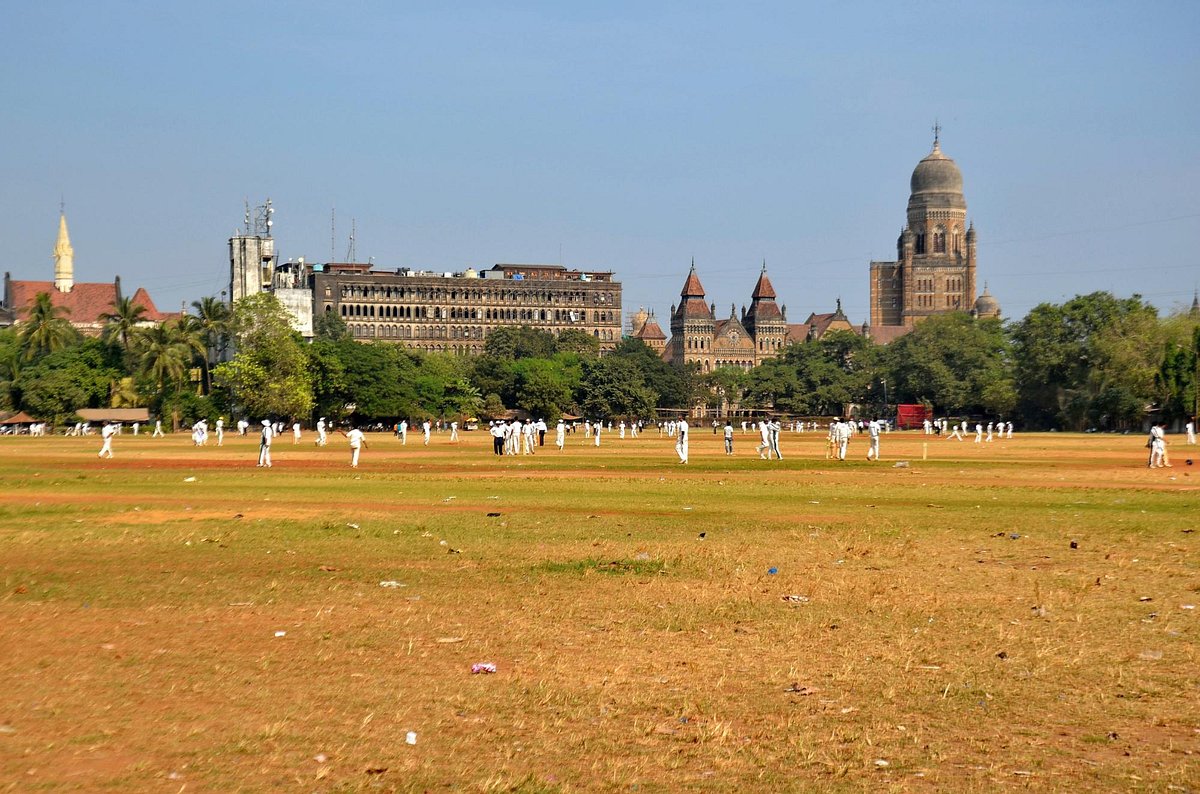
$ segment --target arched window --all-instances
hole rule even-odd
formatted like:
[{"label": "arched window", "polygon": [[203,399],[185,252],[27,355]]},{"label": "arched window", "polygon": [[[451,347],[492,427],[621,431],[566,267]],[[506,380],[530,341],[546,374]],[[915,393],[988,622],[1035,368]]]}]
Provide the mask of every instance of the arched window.
[{"label": "arched window", "polygon": [[940,227],[935,230],[933,242],[934,248],[934,253],[946,253],[946,233],[944,229]]}]

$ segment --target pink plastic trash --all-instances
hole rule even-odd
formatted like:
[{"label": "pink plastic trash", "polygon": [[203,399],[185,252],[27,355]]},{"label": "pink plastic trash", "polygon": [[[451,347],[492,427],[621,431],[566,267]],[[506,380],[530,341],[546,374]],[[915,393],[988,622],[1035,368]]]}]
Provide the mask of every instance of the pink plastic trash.
[{"label": "pink plastic trash", "polygon": [[471,670],[472,674],[492,674],[497,672],[497,666],[493,663],[476,663],[472,665]]}]

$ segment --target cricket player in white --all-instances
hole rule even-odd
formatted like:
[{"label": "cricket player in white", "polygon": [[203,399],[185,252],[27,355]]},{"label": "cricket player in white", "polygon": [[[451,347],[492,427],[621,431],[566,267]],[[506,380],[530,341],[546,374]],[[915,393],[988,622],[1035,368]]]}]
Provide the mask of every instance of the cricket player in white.
[{"label": "cricket player in white", "polygon": [[98,458],[107,458],[111,459],[113,457],[112,446],[112,439],[117,431],[115,425],[105,421],[101,430],[102,446],[98,454]]},{"label": "cricket player in white", "polygon": [[219,447],[223,445],[223,435],[224,421],[223,417],[219,417],[216,422],[217,446]]},{"label": "cricket player in white", "polygon": [[594,446],[598,448],[601,444],[601,436],[602,422],[598,421],[594,424],[593,430],[594,438]]},{"label": "cricket player in white", "polygon": [[298,421],[293,423],[292,427],[293,435],[293,444],[299,444],[301,440],[301,425]]},{"label": "cricket player in white", "polygon": [[423,439],[424,446],[428,446],[430,442],[430,437],[432,426],[430,421],[427,419],[422,423]]},{"label": "cricket player in white", "polygon": [[768,430],[769,453],[773,452],[777,460],[782,460],[782,455],[779,446],[779,438],[782,427],[778,421],[772,419],[767,422]]},{"label": "cricket player in white", "polygon": [[325,417],[320,417],[316,426],[317,434],[316,446],[325,446],[327,441],[327,427]]},{"label": "cricket player in white", "polygon": [[769,459],[770,453],[769,433],[770,433],[767,420],[760,420],[758,426],[760,437],[760,444],[756,446],[756,451],[758,452],[761,459]]},{"label": "cricket player in white", "polygon": [[152,434],[152,438],[159,437],[164,437],[164,434],[162,428],[161,420],[156,420],[155,424],[155,428]]},{"label": "cricket player in white", "polygon": [[262,428],[260,440],[260,452],[257,466],[270,468],[272,466],[270,452],[271,443],[274,435],[274,431],[269,420],[262,420]]},{"label": "cricket player in white", "polygon": [[555,443],[560,452],[564,450],[565,444],[565,426],[564,422],[561,418],[556,425],[555,434]]},{"label": "cricket player in white", "polygon": [[728,455],[733,455],[733,440],[734,430],[731,422],[727,420],[723,429],[725,454]]},{"label": "cricket player in white", "polygon": [[351,452],[351,468],[358,468],[360,447],[367,447],[364,432],[356,427],[351,429],[348,433],[343,433],[348,439]]},{"label": "cricket player in white", "polygon": [[870,441],[867,453],[867,460],[873,460],[878,461],[880,458],[880,452],[879,448],[880,442],[880,427],[878,421],[872,420],[868,426],[868,432]]},{"label": "cricket player in white", "polygon": [[400,422],[399,429],[399,433],[402,446],[406,445],[408,428],[408,423],[406,419],[405,419]]},{"label": "cricket player in white", "polygon": [[450,441],[454,442],[459,440],[458,429],[458,422],[453,420],[450,424]]},{"label": "cricket player in white", "polygon": [[678,435],[675,447],[677,453],[680,459],[680,464],[688,464],[688,436],[689,426],[685,419],[681,419],[677,426]]},{"label": "cricket player in white", "polygon": [[851,425],[849,420],[838,422],[835,426],[835,436],[837,447],[837,459],[843,461],[846,459],[848,444],[851,434]]},{"label": "cricket player in white", "polygon": [[1194,445],[1197,443],[1196,438],[1195,425],[1195,421],[1190,421],[1186,424],[1187,442],[1188,445]]}]

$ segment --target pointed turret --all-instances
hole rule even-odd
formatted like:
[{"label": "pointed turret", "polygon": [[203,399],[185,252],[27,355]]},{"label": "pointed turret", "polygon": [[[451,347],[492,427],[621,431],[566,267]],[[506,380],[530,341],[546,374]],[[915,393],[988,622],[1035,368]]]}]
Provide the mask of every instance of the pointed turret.
[{"label": "pointed turret", "polygon": [[1192,317],[1200,316],[1200,290],[1194,290],[1194,295],[1190,310],[1190,313]]},{"label": "pointed turret", "polygon": [[689,273],[680,294],[685,298],[698,297],[703,298],[705,295],[705,291],[696,273],[693,259]]},{"label": "pointed turret", "polygon": [[65,214],[61,214],[57,240],[53,252],[55,260],[55,290],[64,293],[69,293],[74,286],[73,269],[73,249],[70,242]]},{"label": "pointed turret", "polygon": [[763,299],[767,299],[774,300],[777,296],[775,291],[767,275],[765,259],[758,280],[752,293],[752,298],[756,301]]}]

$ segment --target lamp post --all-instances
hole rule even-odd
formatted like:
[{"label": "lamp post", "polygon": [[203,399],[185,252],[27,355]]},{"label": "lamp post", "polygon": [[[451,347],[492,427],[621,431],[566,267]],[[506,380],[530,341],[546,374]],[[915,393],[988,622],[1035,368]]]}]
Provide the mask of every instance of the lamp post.
[{"label": "lamp post", "polygon": [[884,418],[888,418],[888,405],[887,384],[886,379],[881,379],[881,383],[883,388],[884,404]]}]

